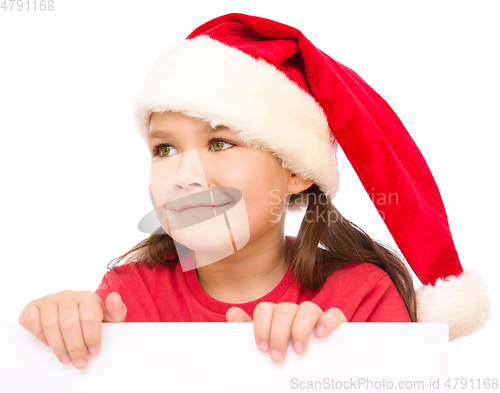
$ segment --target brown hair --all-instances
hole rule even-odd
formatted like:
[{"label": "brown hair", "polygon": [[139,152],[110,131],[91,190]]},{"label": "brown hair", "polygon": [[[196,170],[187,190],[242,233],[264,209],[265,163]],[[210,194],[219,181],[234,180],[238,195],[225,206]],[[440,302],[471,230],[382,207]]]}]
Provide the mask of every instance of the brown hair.
[{"label": "brown hair", "polygon": [[[322,286],[331,273],[350,263],[363,262],[371,263],[379,267],[387,273],[396,286],[404,301],[412,321],[417,322],[417,310],[416,297],[412,278],[403,258],[388,246],[371,238],[361,229],[343,217],[327,197],[314,183],[309,189],[307,196],[308,205],[294,244],[294,254],[290,265],[292,274],[301,287],[314,290]],[[190,250],[177,243],[159,227],[157,231],[142,241],[126,253],[110,262],[107,268],[114,268],[118,262],[128,256],[127,262],[133,259],[139,261],[149,261],[152,267],[159,265],[167,266],[175,264]],[[291,195],[289,204],[293,204],[298,198],[303,198],[305,194],[300,193]],[[325,221],[325,216],[330,218]],[[332,222],[331,217],[336,217]]]}]

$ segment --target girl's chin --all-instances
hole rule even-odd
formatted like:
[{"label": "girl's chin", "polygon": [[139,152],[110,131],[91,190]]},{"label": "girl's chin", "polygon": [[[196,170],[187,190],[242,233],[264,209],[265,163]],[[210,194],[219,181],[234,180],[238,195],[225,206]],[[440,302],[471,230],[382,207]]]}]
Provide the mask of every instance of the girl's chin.
[{"label": "girl's chin", "polygon": [[227,256],[232,254],[234,251],[233,245],[227,228],[207,230],[201,226],[192,226],[194,227],[185,228],[173,232],[172,236],[175,241],[192,250],[198,253],[217,256],[218,255],[222,256],[223,255]]}]

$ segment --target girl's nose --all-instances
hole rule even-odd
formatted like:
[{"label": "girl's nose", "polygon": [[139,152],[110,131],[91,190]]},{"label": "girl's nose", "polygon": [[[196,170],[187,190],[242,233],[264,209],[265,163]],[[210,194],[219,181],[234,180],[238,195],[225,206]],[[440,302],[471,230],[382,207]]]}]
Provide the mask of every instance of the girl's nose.
[{"label": "girl's nose", "polygon": [[184,189],[191,188],[201,188],[205,189],[208,188],[208,183],[206,179],[200,157],[196,149],[180,154],[179,157],[179,164],[177,171],[174,175],[176,184]]}]

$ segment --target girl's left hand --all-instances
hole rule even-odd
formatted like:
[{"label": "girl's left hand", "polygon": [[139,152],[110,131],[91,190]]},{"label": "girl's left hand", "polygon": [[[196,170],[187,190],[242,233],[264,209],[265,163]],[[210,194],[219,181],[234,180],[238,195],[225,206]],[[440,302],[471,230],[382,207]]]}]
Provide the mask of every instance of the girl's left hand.
[{"label": "girl's left hand", "polygon": [[[342,323],[347,321],[342,311],[337,308],[331,308],[324,312],[314,302],[306,301],[298,305],[294,303],[286,302],[281,303],[261,302],[255,307],[253,315],[254,319],[254,330],[257,346],[263,352],[269,352],[274,363],[282,363],[286,356],[289,339],[291,334],[294,351],[298,354],[305,354],[309,337],[313,329],[316,337],[321,338],[325,337]],[[245,311],[238,307],[232,307],[227,311],[226,316],[228,322],[252,322],[251,318]]]}]

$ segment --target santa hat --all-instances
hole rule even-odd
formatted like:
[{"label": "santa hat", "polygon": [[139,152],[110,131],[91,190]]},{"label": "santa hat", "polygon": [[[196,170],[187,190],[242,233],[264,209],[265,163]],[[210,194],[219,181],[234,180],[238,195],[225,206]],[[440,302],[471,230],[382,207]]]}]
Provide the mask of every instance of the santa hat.
[{"label": "santa hat", "polygon": [[424,285],[417,290],[418,322],[444,322],[448,324],[450,340],[467,335],[483,327],[489,317],[489,294],[480,276],[472,270],[463,270],[452,239],[444,206],[435,181],[420,151],[397,116],[385,101],[352,70],[334,60],[316,47],[297,29],[268,19],[241,14],[229,14],[214,19],[197,28],[181,43],[162,52],[157,58],[134,104],[134,114],[140,133],[147,139],[150,116],[153,112],[175,111],[210,122],[211,126],[226,125],[248,145],[268,151],[281,158],[284,166],[297,175],[313,180],[322,192],[333,198],[338,190],[337,143],[341,146],[367,192],[387,196],[395,193],[398,197],[398,204],[377,203],[380,199],[372,200],[408,263]]}]

